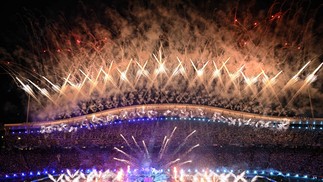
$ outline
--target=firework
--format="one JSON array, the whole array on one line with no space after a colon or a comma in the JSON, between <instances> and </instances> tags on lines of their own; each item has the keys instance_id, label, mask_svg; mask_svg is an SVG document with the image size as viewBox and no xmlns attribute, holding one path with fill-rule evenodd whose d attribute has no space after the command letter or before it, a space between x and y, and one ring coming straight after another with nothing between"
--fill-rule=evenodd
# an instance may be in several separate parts
<instances>
[{"instance_id":1,"label":"firework","mask_svg":"<svg viewBox=\"0 0 323 182\"><path fill-rule=\"evenodd\" d=\"M191 181L198 182L215 182L219 181L223 182L236 181L240 181L245 182L250 181L252 182L261 179L271 180L270 178L263 176L258 175L254 175L251 177L245 177L246 171L239 174L235 174L231 172L227 173L217 173L212 170L206 170L191 172L186 172L182 169L178 169L175 167L170 171L166 172L163 170L157 170L153 168L146 170L139 171L137 170L128 170L127 173L122 169L115 171L108 170L104 171L100 171L94 170L87 174L84 173L78 170L73 174L70 170L66 170L66 173L60 174L56 180L53 175L49 174L48 178L54 182L73 181L85 181L89 182L96 181L113 181L117 182L126 181L141 181L150 179L156 181L167 181L171 180L179 182Z\"/></svg>"},{"instance_id":2,"label":"firework","mask_svg":"<svg viewBox=\"0 0 323 182\"><path fill-rule=\"evenodd\" d=\"M127 139L121 134L120 135L134 155L131 155L124 151L119 148L115 147L114 149L121 154L126 157L126 159L114 158L115 160L126 164L132 166L130 167L134 167L141 168L139 167L149 168L153 166L157 166L160 168L165 169L171 166L175 165L180 166L192 162L192 160L183 160L193 149L199 146L199 143L183 151L184 148L189 137L191 137L197 130L192 131L191 133L187 135L181 144L175 149L171 152L169 148L171 144L172 138L177 128L175 126L170 135L171 136L165 136L157 156L153 156L153 154L148 151L154 147L149 145L149 150L144 140L142 142L142 146L139 145L136 139L132 136L134 146L130 145Z\"/></svg>"},{"instance_id":3,"label":"firework","mask_svg":"<svg viewBox=\"0 0 323 182\"><path fill-rule=\"evenodd\" d=\"M87 102L94 98L112 98L132 92L139 92L144 89L149 90L157 89L166 95L165 91L176 92L203 90L211 97L218 97L228 99L236 99L242 102L252 101L262 103L266 108L276 104L282 109L295 109L294 104L295 99L301 100L305 103L299 108L301 113L307 110L320 110L309 105L308 91L316 94L311 97L322 98L321 89L314 82L320 75L319 71L322 65L317 58L320 53L312 43L313 39L310 31L313 25L304 21L303 17L313 18L316 14L307 14L300 11L292 12L285 8L285 4L274 3L270 8L266 9L268 16L254 15L248 11L242 13L235 3L230 4L237 12L226 12L220 8L212 18L203 15L194 10L193 5L188 6L187 18L183 18L181 13L177 12L177 3L166 6L156 5L156 11L152 12L147 9L143 9L139 4L133 3L131 17L142 23L133 23L116 12L108 8L107 15L113 28L107 29L100 27L91 31L85 19L70 29L65 29L60 25L67 22L58 22L47 27L39 27L48 36L37 37L45 42L46 46L34 41L29 51L34 51L40 54L26 54L24 59L29 66L3 62L2 66L10 73L20 87L36 101L31 108L41 113L49 113L51 109L66 113L72 112L80 101ZM12 55L9 60L20 58L20 55ZM289 9L297 9L292 2ZM114 27L121 33L114 35ZM59 110L62 106L66 106L63 110ZM238 5L242 8L246 5Z\"/></svg>"}]
</instances>

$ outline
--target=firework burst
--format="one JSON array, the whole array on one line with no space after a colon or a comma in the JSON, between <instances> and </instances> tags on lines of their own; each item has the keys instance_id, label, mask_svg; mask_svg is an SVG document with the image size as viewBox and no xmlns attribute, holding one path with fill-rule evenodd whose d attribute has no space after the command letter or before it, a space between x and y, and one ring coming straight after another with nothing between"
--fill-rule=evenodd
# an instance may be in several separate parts
<instances>
[{"instance_id":1,"label":"firework burst","mask_svg":"<svg viewBox=\"0 0 323 182\"><path fill-rule=\"evenodd\" d=\"M135 154L131 155L124 151L126 150L114 147L114 149L126 158L119 158L115 157L114 160L121 162L132 167L139 168L151 168L166 169L170 167L175 165L180 166L184 165L188 163L192 163L192 160L184 160L190 152L199 146L199 144L194 145L187 148L187 140L197 131L195 130L188 134L184 139L179 145L175 147L175 149L170 150L171 146L174 147L171 143L177 127L174 128L169 136L165 136L161 145L157 156L154 156L155 153L152 152L154 146L152 145L147 146L144 140L140 142L140 146L135 138L136 137L131 136L133 145L121 134L120 135L127 145L128 149Z\"/></svg>"},{"instance_id":2,"label":"firework burst","mask_svg":"<svg viewBox=\"0 0 323 182\"><path fill-rule=\"evenodd\" d=\"M319 112L320 106L312 106L310 95L318 100L322 98L321 86L316 85L315 80L320 79L321 62L319 49L313 44L314 20L316 13L303 12L297 3L284 4L276 3L264 10L267 14L249 11L255 4L251 5L231 3L230 5L235 12L227 11L220 5L216 9L211 17L198 11L203 5L199 6L192 4L185 5L179 2L165 4L151 3L147 7L139 3L130 3L131 11L124 14L106 6L104 19L110 26L106 27L101 18L90 18L78 17L72 28L66 26L70 21L58 21L45 27L32 26L32 32L44 32L32 41L30 48L17 51L9 56L5 56L6 61L1 64L12 76L19 86L36 101L31 108L38 113L49 113L53 110L60 112L71 112L82 101L87 101L99 98L111 98L131 92L137 92L154 89L164 91L177 92L203 90L200 94L209 97L218 97L230 100L235 99L241 102L258 102L264 107L270 107L274 105L281 109L295 110L299 113L304 113L310 110L315 113ZM22 60L18 65L11 60ZM174 7L183 7L179 9Z\"/></svg>"}]
</instances>

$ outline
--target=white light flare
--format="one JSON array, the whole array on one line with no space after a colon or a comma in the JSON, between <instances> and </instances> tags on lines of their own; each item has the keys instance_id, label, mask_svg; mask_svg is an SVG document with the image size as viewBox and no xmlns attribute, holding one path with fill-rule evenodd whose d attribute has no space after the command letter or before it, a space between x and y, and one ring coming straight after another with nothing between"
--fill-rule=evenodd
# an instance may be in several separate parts
<instances>
[{"instance_id":1,"label":"white light flare","mask_svg":"<svg viewBox=\"0 0 323 182\"><path fill-rule=\"evenodd\" d=\"M291 78L283 88L283 90L284 90L289 87L289 86L294 84L295 83L299 80L299 76L302 71L308 66L311 61L308 61L295 75Z\"/></svg>"},{"instance_id":2,"label":"white light flare","mask_svg":"<svg viewBox=\"0 0 323 182\"><path fill-rule=\"evenodd\" d=\"M245 65L242 65L239 69L239 70L234 73L229 72L228 68L225 66L224 67L226 70L231 80L232 81L236 80L240 75L240 74L242 71Z\"/></svg>"},{"instance_id":3,"label":"white light flare","mask_svg":"<svg viewBox=\"0 0 323 182\"><path fill-rule=\"evenodd\" d=\"M38 100L35 95L33 91L29 85L28 84L24 84L17 76L16 78L21 85L22 85L22 89L27 93L33 97L34 99L38 101Z\"/></svg>"},{"instance_id":4,"label":"white light flare","mask_svg":"<svg viewBox=\"0 0 323 182\"><path fill-rule=\"evenodd\" d=\"M157 69L156 68L155 72L158 76L158 74L166 73L166 68L164 64L165 63L159 63L159 65Z\"/></svg>"},{"instance_id":5,"label":"white light flare","mask_svg":"<svg viewBox=\"0 0 323 182\"><path fill-rule=\"evenodd\" d=\"M196 73L198 77L202 77L204 74L204 70L208 64L209 61L206 62L201 69L197 69L196 65L194 64L192 60L190 60L193 67L196 72Z\"/></svg>"},{"instance_id":6,"label":"white light flare","mask_svg":"<svg viewBox=\"0 0 323 182\"><path fill-rule=\"evenodd\" d=\"M265 83L265 88L271 85L273 85L277 83L277 80L278 76L283 72L281 71L277 73L273 78L269 79L269 77L265 74L264 73L263 71L264 76L263 81L264 85Z\"/></svg>"},{"instance_id":7,"label":"white light flare","mask_svg":"<svg viewBox=\"0 0 323 182\"><path fill-rule=\"evenodd\" d=\"M307 83L311 83L315 81L317 77L315 74L316 74L323 65L323 63L321 63L311 74L307 76L306 81Z\"/></svg>"},{"instance_id":8,"label":"white light flare","mask_svg":"<svg viewBox=\"0 0 323 182\"><path fill-rule=\"evenodd\" d=\"M61 89L58 85L53 84L50 80L43 76L43 77L46 81L52 85L53 90L54 90L59 93Z\"/></svg>"},{"instance_id":9,"label":"white light flare","mask_svg":"<svg viewBox=\"0 0 323 182\"><path fill-rule=\"evenodd\" d=\"M120 72L120 78L125 81L128 80L126 74L125 70L124 72Z\"/></svg>"},{"instance_id":10,"label":"white light flare","mask_svg":"<svg viewBox=\"0 0 323 182\"><path fill-rule=\"evenodd\" d=\"M37 88L40 92L42 94L45 96L55 104L57 104L55 102L51 97L49 93L45 88L41 88L36 84L32 82L32 81L28 79L29 82Z\"/></svg>"},{"instance_id":11,"label":"white light flare","mask_svg":"<svg viewBox=\"0 0 323 182\"><path fill-rule=\"evenodd\" d=\"M156 60L158 64L158 68L156 69L155 70L156 75L164 73L166 73L167 69L166 68L165 63L162 59L162 54L160 49L159 52L159 58L157 58L157 57L154 53L153 56L155 60Z\"/></svg>"},{"instance_id":12,"label":"white light flare","mask_svg":"<svg viewBox=\"0 0 323 182\"><path fill-rule=\"evenodd\" d=\"M136 77L138 81L141 76L145 76L148 77L149 75L149 71L145 69L146 65L147 65L148 61L145 62L143 66L139 64L139 63L137 60L136 62L140 69L138 69Z\"/></svg>"},{"instance_id":13,"label":"white light flare","mask_svg":"<svg viewBox=\"0 0 323 182\"><path fill-rule=\"evenodd\" d=\"M221 71L217 69L213 72L213 78L216 78L220 76L221 75Z\"/></svg>"},{"instance_id":14,"label":"white light flare","mask_svg":"<svg viewBox=\"0 0 323 182\"><path fill-rule=\"evenodd\" d=\"M172 76L176 76L176 75L180 74L186 77L186 72L184 66L183 67L182 62L177 56L177 59L179 63L175 69L174 70Z\"/></svg>"}]
</instances>

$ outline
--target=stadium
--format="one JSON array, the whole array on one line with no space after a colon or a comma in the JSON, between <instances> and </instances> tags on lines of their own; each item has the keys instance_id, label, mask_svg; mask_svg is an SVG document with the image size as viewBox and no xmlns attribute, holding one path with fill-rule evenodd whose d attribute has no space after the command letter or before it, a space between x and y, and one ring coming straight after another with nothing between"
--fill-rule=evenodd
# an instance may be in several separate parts
<instances>
[{"instance_id":1,"label":"stadium","mask_svg":"<svg viewBox=\"0 0 323 182\"><path fill-rule=\"evenodd\" d=\"M271 1L266 3L257 1L225 1L213 2L177 1L172 2L152 1L111 1L107 2L95 1L94 2L21 3L22 21L28 33L21 34L22 43L13 39L1 39L4 45L1 50L1 68L6 74L5 82L15 86L14 97L8 97L3 93L4 103L20 102L24 116L12 122L5 121L1 130L0 181L181 181L323 181L323 157L322 153L323 135L323 122L322 47L319 43L322 39L319 9L321 5L306 1L295 2ZM3 104L1 111L8 120L18 110ZM18 31L13 31L15 36L20 35Z\"/></svg>"}]
</instances>

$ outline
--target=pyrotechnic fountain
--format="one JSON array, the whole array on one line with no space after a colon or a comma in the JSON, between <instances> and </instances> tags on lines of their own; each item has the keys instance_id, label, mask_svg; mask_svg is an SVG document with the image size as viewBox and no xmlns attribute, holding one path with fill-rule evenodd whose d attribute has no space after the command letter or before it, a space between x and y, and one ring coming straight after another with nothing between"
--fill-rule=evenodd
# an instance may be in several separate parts
<instances>
[{"instance_id":1,"label":"pyrotechnic fountain","mask_svg":"<svg viewBox=\"0 0 323 182\"><path fill-rule=\"evenodd\" d=\"M142 146L139 145L135 137L131 137L134 144L130 145L127 139L121 134L120 135L127 145L131 151L136 154L130 155L123 150L116 147L114 149L124 155L127 159L121 158L113 158L116 160L124 163L132 167L141 168L155 168L166 169L174 165L179 166L192 162L192 160L183 160L193 149L199 146L199 144L190 147L183 151L185 149L186 141L197 131L195 130L193 131L185 137L182 143L180 144L170 152L169 146L171 146L172 138L177 128L176 126L169 136L165 136L158 152L158 156L154 156L154 154L148 151L155 146L149 146L149 150L144 140L142 140Z\"/></svg>"},{"instance_id":2,"label":"pyrotechnic fountain","mask_svg":"<svg viewBox=\"0 0 323 182\"><path fill-rule=\"evenodd\" d=\"M85 181L89 182L96 181L103 181L126 182L134 182L149 181L164 182L168 181L185 182L189 181L196 182L227 182L232 181L236 182L240 181L245 182L249 181L254 182L260 179L264 179L271 182L271 179L267 177L256 175L253 177L246 177L244 172L236 175L231 172L227 173L221 173L219 174L214 171L210 170L204 170L200 172L197 171L193 172L184 172L184 170L179 170L175 167L170 171L165 172L162 170L157 170L153 169L149 171L146 171L147 176L139 176L137 170L131 171L129 170L125 171L121 169L117 172L109 171L111 170L101 171L97 171L95 170L87 174L79 171L79 170L74 173L70 172L70 170L67 170L66 173L60 174L56 180L54 176L48 175L52 182L61 182L65 181L69 182L74 181Z\"/></svg>"}]
</instances>

